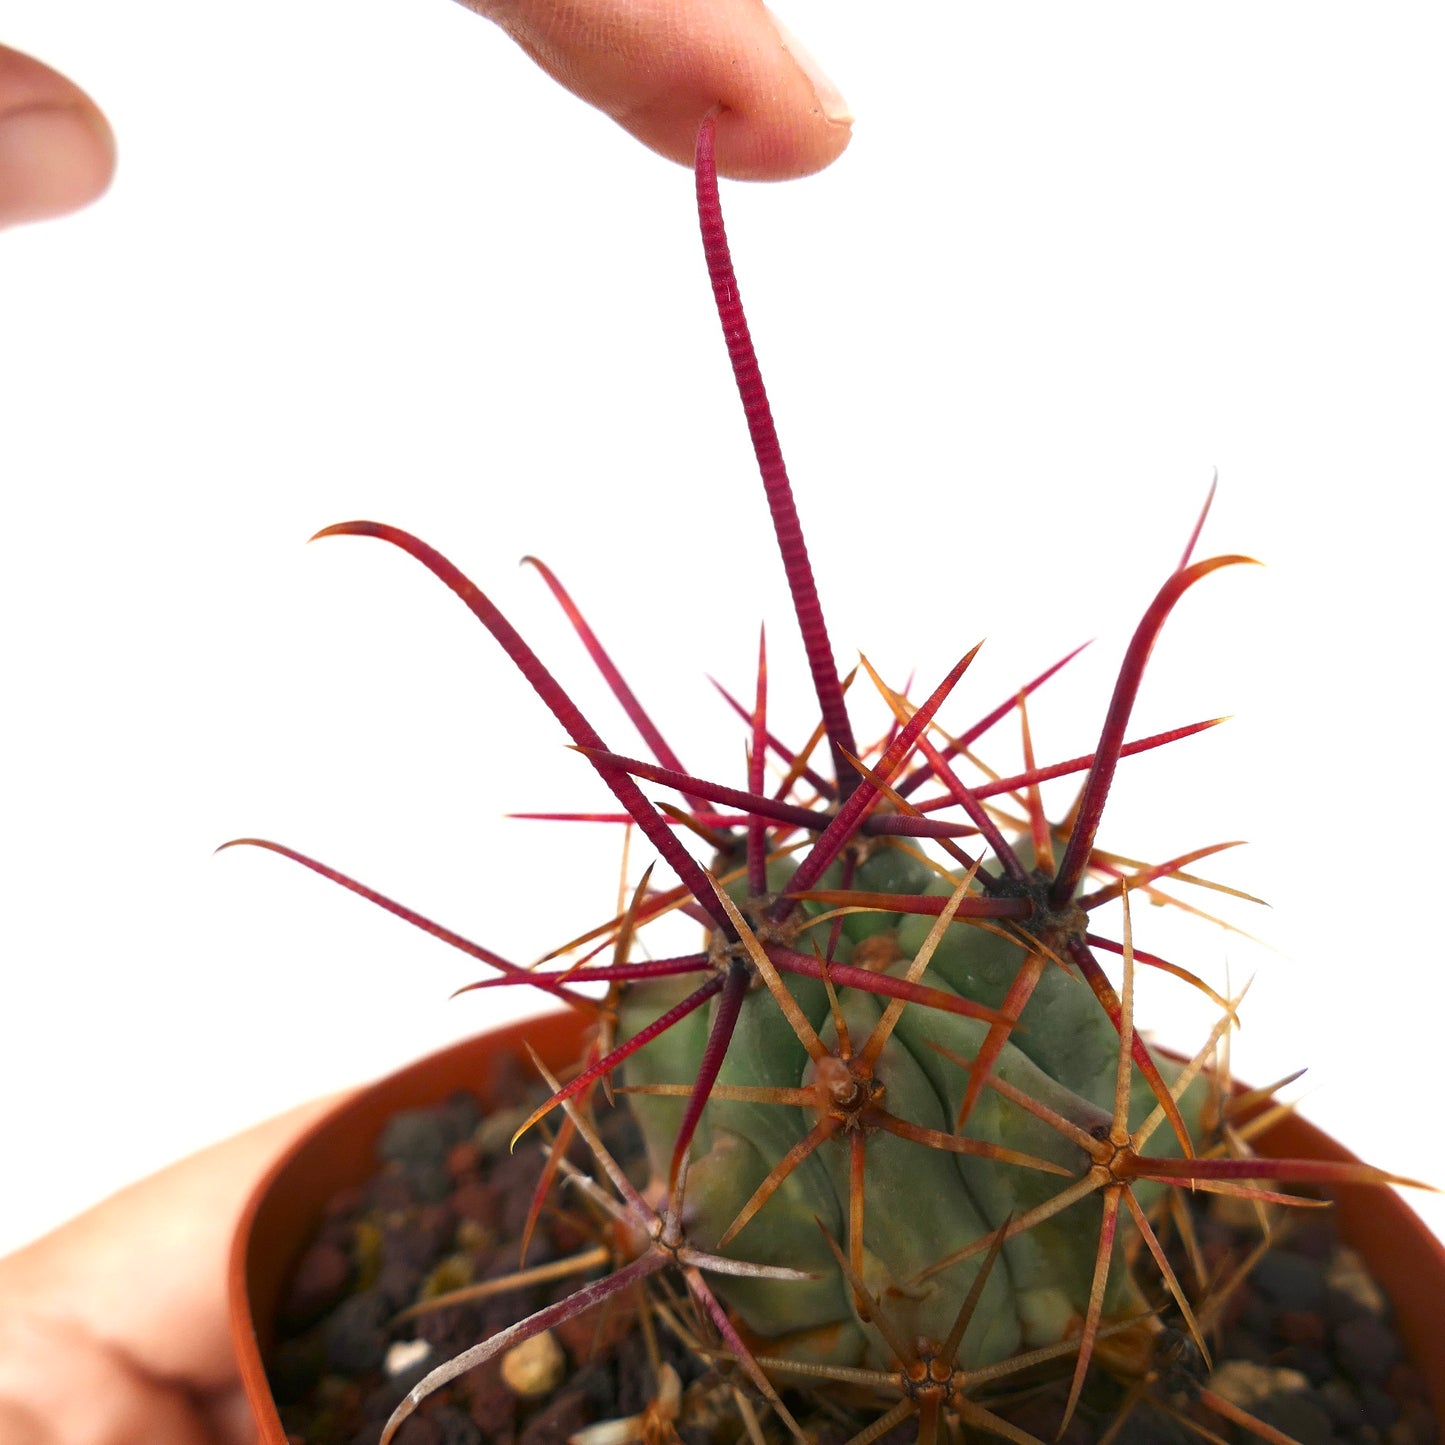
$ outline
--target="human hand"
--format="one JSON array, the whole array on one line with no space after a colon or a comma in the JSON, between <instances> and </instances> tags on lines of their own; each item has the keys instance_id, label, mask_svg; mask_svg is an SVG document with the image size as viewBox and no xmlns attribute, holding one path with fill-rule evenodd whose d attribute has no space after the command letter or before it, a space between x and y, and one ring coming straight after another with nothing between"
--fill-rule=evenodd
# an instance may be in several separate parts
<instances>
[{"instance_id":1,"label":"human hand","mask_svg":"<svg viewBox=\"0 0 1445 1445\"><path fill-rule=\"evenodd\" d=\"M230 1338L226 1278L230 1242L243 1202L270 1162L337 1100L331 1097L302 1106L152 1175L0 1262L0 1443L13 1445L250 1445L256 1433L242 1392Z\"/></svg>"},{"instance_id":2,"label":"human hand","mask_svg":"<svg viewBox=\"0 0 1445 1445\"><path fill-rule=\"evenodd\" d=\"M93 101L73 82L31 57L0 45L0 228L60 215L89 203L105 190L115 167L115 145L108 123Z\"/></svg>"}]
</instances>

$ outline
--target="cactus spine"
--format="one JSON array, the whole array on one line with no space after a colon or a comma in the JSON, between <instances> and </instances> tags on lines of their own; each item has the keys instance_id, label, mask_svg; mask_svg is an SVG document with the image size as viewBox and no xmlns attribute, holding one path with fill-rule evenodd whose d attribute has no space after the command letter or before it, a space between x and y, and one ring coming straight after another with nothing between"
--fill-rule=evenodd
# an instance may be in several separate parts
<instances>
[{"instance_id":1,"label":"cactus spine","mask_svg":"<svg viewBox=\"0 0 1445 1445\"><path fill-rule=\"evenodd\" d=\"M949 1418L1017 1442L1034 1439L981 1404L992 1385L1026 1368L1050 1368L1070 1379L1062 1429L1094 1364L1133 1353L1144 1376L1164 1328L1145 1302L1164 1293L1204 1351L1187 1294L1164 1260L1154 1225L1163 1192L1180 1184L1276 1202L1278 1183L1388 1182L1371 1168L1206 1152L1225 1105L1209 1059L1236 1006L1171 962L1132 948L1127 895L1158 899L1202 854L1147 867L1099 853L1094 839L1119 759L1202 730L1208 722L1137 740L1126 733L1146 660L1175 603L1200 579L1245 557L1186 560L1165 579L1130 641L1095 751L1064 765L1034 765L1024 701L1062 662L960 733L936 721L972 661L968 654L916 705L872 677L894 720L875 748L857 743L732 271L718 203L710 120L698 138L697 191L707 264L810 667L830 766L771 737L762 657L752 706L734 703L750 733L750 770L742 788L685 773L555 577L541 569L657 761L616 754L486 595L417 537L378 523L342 523L320 535L374 535L408 552L448 586L492 634L585 756L679 881L673 888L645 886L607 933L614 959L537 973L506 962L313 859L253 838L413 921L499 970L492 983L538 986L599 1020L592 1054L530 1122L561 1108L556 1160L578 1135L592 1146L609 1187L557 1165L617 1225L617 1269L432 1372L395 1413L384 1442L431 1390L532 1334L665 1272L681 1276L709 1351L741 1370L787 1428L806 1438L781 1391L838 1382L875 1409L862 1441L915 1414L927 1439ZM1133 1031L1132 981L1140 965L1181 973L1220 1005L1220 1025L1189 1066L1157 1059ZM645 1134L653 1185L640 1192L608 1158L590 1122L604 1078L625 1094ZM1028 770L1014 778L967 783L959 761L982 731L1011 716L1022 720ZM646 922L681 906L707 930L695 953L633 963L628 950ZM1038 784L1071 771L1083 780L1077 803L1061 824L1043 815ZM1124 937L1096 936L1090 914L1124 894ZM686 806L660 810L641 784L675 789ZM1116 992L1098 958L1123 955L1124 988ZM677 820L707 843L705 863L683 843ZM781 790L764 782L769 758L787 775ZM607 985L601 1001L577 991L587 982Z\"/></svg>"}]
</instances>

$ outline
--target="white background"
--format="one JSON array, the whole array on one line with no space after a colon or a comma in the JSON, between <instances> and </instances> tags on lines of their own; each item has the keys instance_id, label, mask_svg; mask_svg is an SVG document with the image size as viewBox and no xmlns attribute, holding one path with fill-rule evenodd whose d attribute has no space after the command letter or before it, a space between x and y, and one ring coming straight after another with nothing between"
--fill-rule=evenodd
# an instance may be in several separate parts
<instances>
[{"instance_id":1,"label":"white background","mask_svg":"<svg viewBox=\"0 0 1445 1445\"><path fill-rule=\"evenodd\" d=\"M305 1096L375 1074L532 1001L487 994L447 999L478 967L280 858L212 847L253 832L311 851L523 962L601 917L616 895L616 835L503 819L509 809L605 805L605 795L472 618L413 562L372 541L303 542L323 524L368 515L423 533L489 589L624 751L637 749L522 554L536 551L561 573L692 767L737 781L744 740L702 674L746 688L759 619L770 619L777 728L797 739L813 721L695 234L689 179L535 72L497 30L445 0L256 0L241 9L162 0L2 0L0 37L74 74L113 116L123 153L114 192L88 215L0 237L0 805L1 1249L24 1240L134 1176ZM1203 549L1250 552L1271 565L1214 575L1186 599L1158 645L1133 732L1229 712L1228 726L1121 770L1102 843L1157 858L1230 837L1251 841L1206 870L1274 904L1229 913L1273 948L1148 911L1137 938L1223 984L1257 974L1235 1060L1258 1083L1307 1064L1307 1113L1379 1164L1445 1182L1438 1109L1441 760L1437 535L1442 462L1441 23L1437 6L874 5L800 2L783 8L857 111L852 150L826 175L789 186L727 186L723 201L841 662L863 649L891 679L929 685L971 644L989 640L946 716L964 724L1077 641L1100 639L1033 708L1041 757L1087 751L1132 623L1175 561L1215 467L1221 490ZM1152 976L1141 983L1141 1020L1186 1046L1206 1022L1181 985ZM1000 728L990 755L1012 770L1018 741Z\"/></svg>"}]
</instances>

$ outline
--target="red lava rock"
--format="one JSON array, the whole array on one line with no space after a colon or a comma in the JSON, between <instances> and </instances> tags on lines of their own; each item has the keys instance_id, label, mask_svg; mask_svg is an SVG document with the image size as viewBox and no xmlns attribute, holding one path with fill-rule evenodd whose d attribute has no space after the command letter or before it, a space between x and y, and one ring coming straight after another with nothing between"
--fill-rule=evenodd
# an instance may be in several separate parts
<instances>
[{"instance_id":1,"label":"red lava rock","mask_svg":"<svg viewBox=\"0 0 1445 1445\"><path fill-rule=\"evenodd\" d=\"M1401 1412L1395 1401L1376 1385L1362 1384L1359 1390L1361 1401L1368 1423L1378 1429L1387 1430L1398 1421Z\"/></svg>"},{"instance_id":2,"label":"red lava rock","mask_svg":"<svg viewBox=\"0 0 1445 1445\"><path fill-rule=\"evenodd\" d=\"M417 1228L436 1240L440 1250L444 1253L450 1242L455 1229L456 1218L448 1202L425 1204L418 1209L416 1218Z\"/></svg>"},{"instance_id":3,"label":"red lava rock","mask_svg":"<svg viewBox=\"0 0 1445 1445\"><path fill-rule=\"evenodd\" d=\"M358 1374L378 1368L384 1358L388 1343L386 1324L390 1311L386 1302L374 1289L346 1299L327 1320L325 1326L325 1347L327 1364L332 1371Z\"/></svg>"},{"instance_id":4,"label":"red lava rock","mask_svg":"<svg viewBox=\"0 0 1445 1445\"><path fill-rule=\"evenodd\" d=\"M356 1185L339 1190L327 1203L324 1210L324 1218L343 1218L349 1220L362 1209L366 1195L366 1185Z\"/></svg>"},{"instance_id":5,"label":"red lava rock","mask_svg":"<svg viewBox=\"0 0 1445 1445\"><path fill-rule=\"evenodd\" d=\"M495 1061L495 1067L490 1094L492 1111L498 1113L520 1106L525 1102L532 1102L536 1083L535 1076L519 1058L508 1055Z\"/></svg>"},{"instance_id":6,"label":"red lava rock","mask_svg":"<svg viewBox=\"0 0 1445 1445\"><path fill-rule=\"evenodd\" d=\"M468 1415L487 1437L500 1437L513 1431L516 1411L516 1397L506 1386L501 1375L500 1359L493 1359L470 1371L456 1382L458 1393L464 1399Z\"/></svg>"},{"instance_id":7,"label":"red lava rock","mask_svg":"<svg viewBox=\"0 0 1445 1445\"><path fill-rule=\"evenodd\" d=\"M1326 1269L1319 1260L1296 1252L1293 1248L1280 1248L1265 1254L1259 1261L1250 1279L1251 1288L1271 1301L1281 1310L1324 1310L1327 1294Z\"/></svg>"},{"instance_id":8,"label":"red lava rock","mask_svg":"<svg viewBox=\"0 0 1445 1445\"><path fill-rule=\"evenodd\" d=\"M355 1240L355 1219L350 1217L338 1217L323 1220L315 1242L333 1245L349 1256L352 1254Z\"/></svg>"},{"instance_id":9,"label":"red lava rock","mask_svg":"<svg viewBox=\"0 0 1445 1445\"><path fill-rule=\"evenodd\" d=\"M488 1184L479 1181L472 1183L462 1183L452 1194L450 1204L459 1219L467 1219L495 1230L500 1219L495 1190Z\"/></svg>"},{"instance_id":10,"label":"red lava rock","mask_svg":"<svg viewBox=\"0 0 1445 1445\"><path fill-rule=\"evenodd\" d=\"M288 1329L304 1328L340 1300L350 1280L351 1268L348 1256L332 1242L322 1241L312 1246L300 1259L280 1314Z\"/></svg>"},{"instance_id":11,"label":"red lava rock","mask_svg":"<svg viewBox=\"0 0 1445 1445\"><path fill-rule=\"evenodd\" d=\"M427 1312L412 1322L416 1337L431 1345L438 1358L445 1359L460 1353L485 1338L480 1311L466 1304Z\"/></svg>"},{"instance_id":12,"label":"red lava rock","mask_svg":"<svg viewBox=\"0 0 1445 1445\"><path fill-rule=\"evenodd\" d=\"M445 1157L450 1143L447 1125L436 1108L416 1108L397 1111L386 1124L377 1145L378 1152L382 1158L404 1165L421 1163L440 1164Z\"/></svg>"},{"instance_id":13,"label":"red lava rock","mask_svg":"<svg viewBox=\"0 0 1445 1445\"><path fill-rule=\"evenodd\" d=\"M1326 1212L1316 1212L1302 1211L1292 1219L1288 1240L1288 1247L1298 1254L1318 1262L1328 1262L1339 1245L1339 1230L1333 1218Z\"/></svg>"},{"instance_id":14,"label":"red lava rock","mask_svg":"<svg viewBox=\"0 0 1445 1445\"><path fill-rule=\"evenodd\" d=\"M589 1311L583 1315L564 1320L553 1326L552 1332L574 1363L580 1367L608 1353L633 1331L636 1321L636 1307L629 1301L625 1303L616 1303L612 1309L602 1308Z\"/></svg>"},{"instance_id":15,"label":"red lava rock","mask_svg":"<svg viewBox=\"0 0 1445 1445\"><path fill-rule=\"evenodd\" d=\"M520 1237L530 1210L533 1185L538 1175L541 1150L519 1146L515 1153L503 1156L494 1161L490 1173L490 1184L500 1205L499 1229L507 1237Z\"/></svg>"},{"instance_id":16,"label":"red lava rock","mask_svg":"<svg viewBox=\"0 0 1445 1445\"><path fill-rule=\"evenodd\" d=\"M1070 1421L1068 1428L1061 1438L1058 1434L1061 1412L1058 1401L1036 1397L1031 1400L1025 1400L998 1412L1010 1424L1043 1440L1054 1441L1058 1445L1088 1445L1094 1435L1077 1413ZM915 1418L904 1423L913 1434L905 1432L902 1439L910 1441L918 1434L918 1424Z\"/></svg>"},{"instance_id":17,"label":"red lava rock","mask_svg":"<svg viewBox=\"0 0 1445 1445\"><path fill-rule=\"evenodd\" d=\"M1407 1400L1418 1400L1428 1403L1430 1398L1428 1383L1419 1370L1407 1361L1400 1361L1393 1366L1385 1380L1384 1387L1391 1396L1403 1405Z\"/></svg>"},{"instance_id":18,"label":"red lava rock","mask_svg":"<svg viewBox=\"0 0 1445 1445\"><path fill-rule=\"evenodd\" d=\"M440 1427L426 1415L416 1414L405 1421L395 1436L396 1445L442 1445L442 1432Z\"/></svg>"},{"instance_id":19,"label":"red lava rock","mask_svg":"<svg viewBox=\"0 0 1445 1445\"><path fill-rule=\"evenodd\" d=\"M1400 1358L1400 1344L1397 1336L1380 1321L1367 1314L1337 1326L1334 1332L1336 1354L1347 1375L1362 1385L1379 1385L1388 1377Z\"/></svg>"},{"instance_id":20,"label":"red lava rock","mask_svg":"<svg viewBox=\"0 0 1445 1445\"><path fill-rule=\"evenodd\" d=\"M1329 1413L1338 1433L1343 1433L1353 1438L1354 1433L1366 1426L1366 1419L1363 1406L1356 1391L1345 1380L1334 1378L1321 1386L1320 1397Z\"/></svg>"},{"instance_id":21,"label":"red lava rock","mask_svg":"<svg viewBox=\"0 0 1445 1445\"><path fill-rule=\"evenodd\" d=\"M1216 1321L1219 1327L1226 1330L1239 1326L1244 1320L1246 1314L1254 1303L1254 1296L1247 1282L1234 1290L1226 1299Z\"/></svg>"},{"instance_id":22,"label":"red lava rock","mask_svg":"<svg viewBox=\"0 0 1445 1445\"><path fill-rule=\"evenodd\" d=\"M561 1393L531 1419L519 1436L518 1445L566 1445L567 1439L591 1421L585 1393L578 1391L570 1390Z\"/></svg>"},{"instance_id":23,"label":"red lava rock","mask_svg":"<svg viewBox=\"0 0 1445 1445\"><path fill-rule=\"evenodd\" d=\"M583 1227L580 1220L574 1224L562 1217L552 1220L551 1233L554 1245L560 1254L564 1255L589 1249L595 1246L598 1242L595 1231L590 1231Z\"/></svg>"},{"instance_id":24,"label":"red lava rock","mask_svg":"<svg viewBox=\"0 0 1445 1445\"><path fill-rule=\"evenodd\" d=\"M1235 1252L1231 1241L1227 1239L1213 1239L1204 1242L1201 1246L1201 1256L1210 1277L1216 1277L1224 1273L1222 1267L1231 1259Z\"/></svg>"},{"instance_id":25,"label":"red lava rock","mask_svg":"<svg viewBox=\"0 0 1445 1445\"><path fill-rule=\"evenodd\" d=\"M402 1166L408 1182L417 1200L425 1204L435 1204L445 1200L452 1187L452 1181L442 1161L435 1162L409 1163Z\"/></svg>"},{"instance_id":26,"label":"red lava rock","mask_svg":"<svg viewBox=\"0 0 1445 1445\"><path fill-rule=\"evenodd\" d=\"M1260 1420L1302 1445L1333 1445L1335 1438L1328 1413L1325 1408L1306 1394L1289 1392L1272 1394L1256 1406L1254 1412Z\"/></svg>"},{"instance_id":27,"label":"red lava rock","mask_svg":"<svg viewBox=\"0 0 1445 1445\"><path fill-rule=\"evenodd\" d=\"M393 1311L399 1310L413 1303L423 1278L423 1271L400 1261L385 1261L371 1285L386 1300Z\"/></svg>"},{"instance_id":28,"label":"red lava rock","mask_svg":"<svg viewBox=\"0 0 1445 1445\"><path fill-rule=\"evenodd\" d=\"M483 1445L482 1433L465 1413L450 1405L444 1405L431 1412L430 1419L439 1427L441 1434L441 1445Z\"/></svg>"},{"instance_id":29,"label":"red lava rock","mask_svg":"<svg viewBox=\"0 0 1445 1445\"><path fill-rule=\"evenodd\" d=\"M391 1166L373 1178L367 1191L367 1204L369 1208L383 1214L402 1213L415 1203L414 1194L404 1174L396 1166Z\"/></svg>"},{"instance_id":30,"label":"red lava rock","mask_svg":"<svg viewBox=\"0 0 1445 1445\"><path fill-rule=\"evenodd\" d=\"M1301 1344L1288 1346L1275 1357L1275 1363L1304 1374L1311 1386L1319 1387L1334 1376L1337 1366L1333 1357L1327 1349Z\"/></svg>"},{"instance_id":31,"label":"red lava rock","mask_svg":"<svg viewBox=\"0 0 1445 1445\"><path fill-rule=\"evenodd\" d=\"M1275 1330L1279 1338L1287 1344L1307 1346L1313 1349L1321 1349L1325 1346L1327 1335L1326 1322L1321 1314L1309 1310L1284 1310L1276 1317Z\"/></svg>"},{"instance_id":32,"label":"red lava rock","mask_svg":"<svg viewBox=\"0 0 1445 1445\"><path fill-rule=\"evenodd\" d=\"M383 1256L387 1266L396 1267L425 1275L437 1261L440 1255L440 1246L433 1235L410 1226L404 1220L393 1227L386 1228L383 1238Z\"/></svg>"},{"instance_id":33,"label":"red lava rock","mask_svg":"<svg viewBox=\"0 0 1445 1445\"><path fill-rule=\"evenodd\" d=\"M449 1175L455 1180L475 1172L480 1164L480 1153L475 1143L468 1139L453 1146L448 1153L446 1159L446 1168Z\"/></svg>"},{"instance_id":34,"label":"red lava rock","mask_svg":"<svg viewBox=\"0 0 1445 1445\"><path fill-rule=\"evenodd\" d=\"M1411 1432L1409 1438L1418 1445L1430 1445L1438 1439L1434 1411L1426 1400L1411 1397L1405 1400L1402 1405L1400 1421L1396 1423Z\"/></svg>"},{"instance_id":35,"label":"red lava rock","mask_svg":"<svg viewBox=\"0 0 1445 1445\"><path fill-rule=\"evenodd\" d=\"M1221 1421L1219 1415L1200 1400L1195 1399L1188 1402L1185 1411L1189 1418L1203 1430L1211 1431L1217 1434Z\"/></svg>"},{"instance_id":36,"label":"red lava rock","mask_svg":"<svg viewBox=\"0 0 1445 1445\"><path fill-rule=\"evenodd\" d=\"M452 1227L454 1223L453 1213L448 1199L422 1204L418 1210L418 1221L426 1228L444 1231Z\"/></svg>"}]
</instances>

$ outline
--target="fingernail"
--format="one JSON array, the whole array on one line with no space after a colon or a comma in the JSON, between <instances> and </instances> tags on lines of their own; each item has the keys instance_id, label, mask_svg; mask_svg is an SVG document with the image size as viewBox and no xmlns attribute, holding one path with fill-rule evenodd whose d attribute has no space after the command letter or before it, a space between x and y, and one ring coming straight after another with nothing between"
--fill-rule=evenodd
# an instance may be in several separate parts
<instances>
[{"instance_id":1,"label":"fingernail","mask_svg":"<svg viewBox=\"0 0 1445 1445\"><path fill-rule=\"evenodd\" d=\"M825 117L831 122L838 124L851 124L854 119L851 109L838 88L817 63L809 52L777 16L768 10L769 19L776 29L785 49L810 82Z\"/></svg>"},{"instance_id":2,"label":"fingernail","mask_svg":"<svg viewBox=\"0 0 1445 1445\"><path fill-rule=\"evenodd\" d=\"M108 184L114 162L114 143L109 128L99 113L83 106L34 107L0 115L0 226L39 220L72 211L98 196Z\"/></svg>"}]
</instances>

